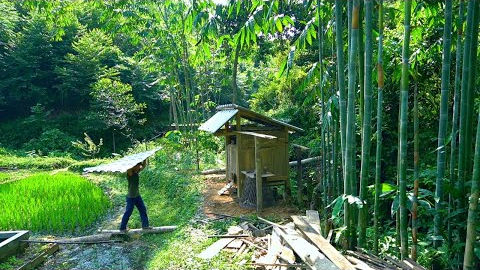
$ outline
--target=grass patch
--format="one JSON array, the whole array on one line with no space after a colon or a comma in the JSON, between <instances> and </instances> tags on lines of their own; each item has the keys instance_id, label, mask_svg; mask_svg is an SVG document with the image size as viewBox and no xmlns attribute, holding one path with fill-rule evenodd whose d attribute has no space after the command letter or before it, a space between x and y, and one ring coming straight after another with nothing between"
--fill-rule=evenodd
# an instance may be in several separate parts
<instances>
[{"instance_id":1,"label":"grass patch","mask_svg":"<svg viewBox=\"0 0 480 270\"><path fill-rule=\"evenodd\" d=\"M2 155L0 158L0 167L8 168L13 169L15 168L20 169L38 169L47 170L63 168L70 166L76 162L74 159L66 157L22 157L10 155Z\"/></svg>"},{"instance_id":2,"label":"grass patch","mask_svg":"<svg viewBox=\"0 0 480 270\"><path fill-rule=\"evenodd\" d=\"M2 205L2 215L0 215L0 229L5 230L14 230L27 229L39 232L74 232L78 230L83 230L106 212L110 204L107 197L103 194L102 190L84 178L70 173L66 173L51 175L42 173L33 175L25 179L0 185L0 205Z\"/></svg>"}]
</instances>

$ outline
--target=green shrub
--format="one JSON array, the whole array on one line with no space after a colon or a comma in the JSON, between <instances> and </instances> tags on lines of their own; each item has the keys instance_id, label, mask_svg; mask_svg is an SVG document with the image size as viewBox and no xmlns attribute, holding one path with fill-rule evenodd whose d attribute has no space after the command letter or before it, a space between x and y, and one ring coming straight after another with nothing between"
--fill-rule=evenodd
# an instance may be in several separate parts
<instances>
[{"instance_id":1,"label":"green shrub","mask_svg":"<svg viewBox=\"0 0 480 270\"><path fill-rule=\"evenodd\" d=\"M56 128L55 128L44 131L39 138L32 139L22 147L26 150L34 150L38 151L44 155L48 155L62 153L71 152L73 148L71 142L75 140L75 138L67 134Z\"/></svg>"},{"instance_id":2,"label":"green shrub","mask_svg":"<svg viewBox=\"0 0 480 270\"><path fill-rule=\"evenodd\" d=\"M2 205L2 215L0 215L0 230L15 230L26 229L35 231L50 232L73 232L77 230L82 230L89 226L98 218L104 214L110 205L108 198L104 195L101 189L86 179L77 175L69 173L55 175L43 174L37 174L21 180L0 185L0 205Z\"/></svg>"}]
</instances>

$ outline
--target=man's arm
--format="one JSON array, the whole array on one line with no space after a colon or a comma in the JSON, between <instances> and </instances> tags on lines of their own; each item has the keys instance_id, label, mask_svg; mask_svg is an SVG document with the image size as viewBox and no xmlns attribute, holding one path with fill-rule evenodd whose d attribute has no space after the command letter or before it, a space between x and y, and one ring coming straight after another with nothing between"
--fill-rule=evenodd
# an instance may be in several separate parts
<instances>
[{"instance_id":1,"label":"man's arm","mask_svg":"<svg viewBox=\"0 0 480 270\"><path fill-rule=\"evenodd\" d=\"M147 160L146 159L142 161L140 170L139 171L143 170L146 166L147 162L146 163Z\"/></svg>"}]
</instances>

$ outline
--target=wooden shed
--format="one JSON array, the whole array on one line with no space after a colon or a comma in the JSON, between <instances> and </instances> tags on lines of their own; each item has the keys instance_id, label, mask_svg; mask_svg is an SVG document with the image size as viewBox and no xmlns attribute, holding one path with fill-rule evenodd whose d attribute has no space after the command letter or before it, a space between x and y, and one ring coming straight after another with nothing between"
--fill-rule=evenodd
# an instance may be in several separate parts
<instances>
[{"instance_id":1,"label":"wooden shed","mask_svg":"<svg viewBox=\"0 0 480 270\"><path fill-rule=\"evenodd\" d=\"M263 204L262 190L266 186L284 185L287 192L290 190L289 181L289 153L288 149L289 143L289 133L296 131L303 131L302 129L260 114L234 104L217 106L217 113L199 127L199 130L210 132L217 136L225 136L226 161L226 178L234 181L237 186L237 193L240 198L244 195L245 189L245 179L253 178L256 182L256 202L257 209L261 209Z\"/></svg>"}]
</instances>

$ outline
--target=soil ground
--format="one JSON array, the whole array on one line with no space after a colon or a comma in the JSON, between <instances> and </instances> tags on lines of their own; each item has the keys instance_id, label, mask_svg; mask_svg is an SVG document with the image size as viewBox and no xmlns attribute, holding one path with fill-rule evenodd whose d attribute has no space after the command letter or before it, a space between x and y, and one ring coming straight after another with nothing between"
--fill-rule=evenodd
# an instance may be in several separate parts
<instances>
[{"instance_id":1,"label":"soil ground","mask_svg":"<svg viewBox=\"0 0 480 270\"><path fill-rule=\"evenodd\" d=\"M110 244L86 245L61 245L59 251L53 255L38 269L45 270L70 269L74 270L103 269L144 269L146 259L143 251L149 249L149 245L140 238L132 241ZM204 218L216 214L222 214L234 216L246 216L252 214L256 214L256 210L254 209L240 207L235 195L218 195L217 192L226 184L225 179L225 175L212 175L204 176L206 187L202 192L204 197L202 208L195 218ZM272 216L279 218L286 218L298 212L295 208L289 207L282 203L273 206L267 207L262 211L261 216L267 217ZM123 209L117 209L106 220L97 226L94 230L108 228L116 228L120 222L121 217L123 213ZM96 232L92 230L92 235Z\"/></svg>"}]
</instances>

